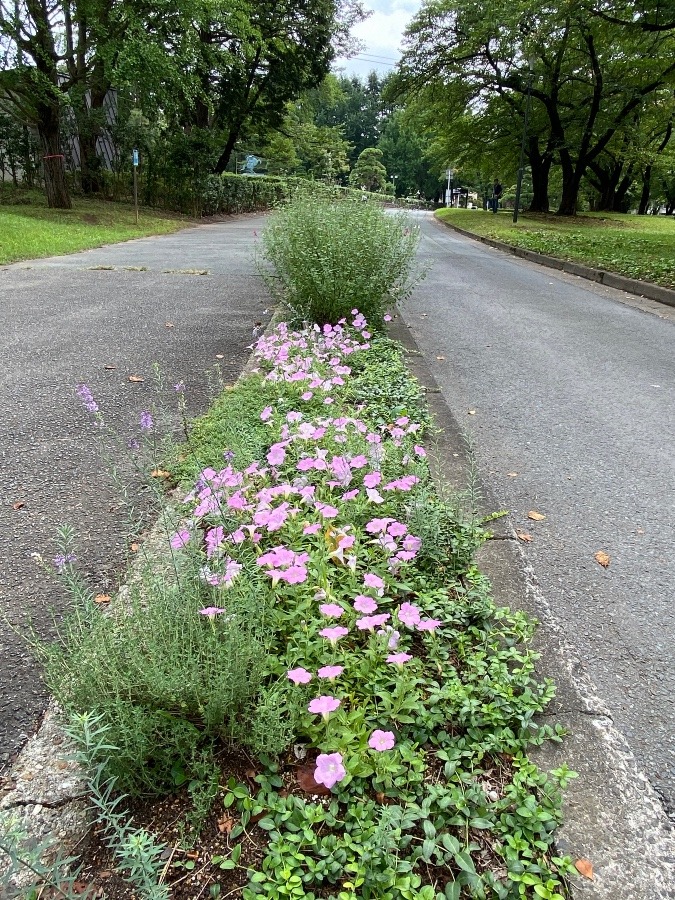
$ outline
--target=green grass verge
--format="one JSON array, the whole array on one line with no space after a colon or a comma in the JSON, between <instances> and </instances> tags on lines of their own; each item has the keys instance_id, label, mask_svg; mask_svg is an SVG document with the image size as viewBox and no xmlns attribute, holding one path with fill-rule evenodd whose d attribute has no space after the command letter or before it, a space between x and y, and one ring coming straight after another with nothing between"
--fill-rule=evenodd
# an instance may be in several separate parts
<instances>
[{"instance_id":1,"label":"green grass verge","mask_svg":"<svg viewBox=\"0 0 675 900\"><path fill-rule=\"evenodd\" d=\"M435 213L440 220L478 234L526 249L672 288L675 288L675 218L662 216L636 216L624 214L592 213L570 218L539 214L522 214L517 224L513 224L511 211L501 211L496 215L480 210L443 209Z\"/></svg>"},{"instance_id":2,"label":"green grass verge","mask_svg":"<svg viewBox=\"0 0 675 900\"><path fill-rule=\"evenodd\" d=\"M139 211L139 225L135 225L135 213L132 205L95 200L74 199L72 210L57 210L48 208L44 199L39 193L31 191L14 191L0 188L0 265L18 261L71 253L112 243L150 235L170 233L186 226L190 220L175 214L160 212L144 208Z\"/></svg>"}]
</instances>

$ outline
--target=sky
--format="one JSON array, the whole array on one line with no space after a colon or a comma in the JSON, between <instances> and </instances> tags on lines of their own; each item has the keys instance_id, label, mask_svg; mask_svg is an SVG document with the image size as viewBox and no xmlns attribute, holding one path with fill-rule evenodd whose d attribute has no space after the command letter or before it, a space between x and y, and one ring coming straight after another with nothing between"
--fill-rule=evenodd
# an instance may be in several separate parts
<instances>
[{"instance_id":1,"label":"sky","mask_svg":"<svg viewBox=\"0 0 675 900\"><path fill-rule=\"evenodd\" d=\"M355 27L353 33L364 44L364 49L355 57L349 60L339 59L334 62L333 70L350 75L364 76L374 69L383 75L391 71L400 57L400 46L404 30L421 5L421 0L366 0L364 7L373 11L371 16L364 22Z\"/></svg>"}]
</instances>

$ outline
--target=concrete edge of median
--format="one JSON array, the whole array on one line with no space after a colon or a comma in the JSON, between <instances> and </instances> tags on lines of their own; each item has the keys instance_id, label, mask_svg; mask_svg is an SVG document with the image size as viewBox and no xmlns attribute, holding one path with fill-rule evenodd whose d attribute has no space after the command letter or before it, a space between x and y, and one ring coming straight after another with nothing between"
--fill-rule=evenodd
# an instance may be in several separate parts
<instances>
[{"instance_id":1,"label":"concrete edge of median","mask_svg":"<svg viewBox=\"0 0 675 900\"><path fill-rule=\"evenodd\" d=\"M436 216L437 221L460 234L494 248L534 263L568 273L619 290L644 297L670 306L675 307L675 290L648 282L630 278L574 262L553 257L513 245L472 232Z\"/></svg>"},{"instance_id":2,"label":"concrete edge of median","mask_svg":"<svg viewBox=\"0 0 675 900\"><path fill-rule=\"evenodd\" d=\"M569 731L562 743L551 742L531 754L539 766L548 771L566 764L580 775L565 790L563 823L557 833L558 848L575 859L590 859L594 868L594 879L575 878L571 894L579 900L672 900L675 896L675 831L659 798L638 765L628 745L612 721L611 711L599 696L574 648L567 640L562 627L551 610L508 516L491 523L493 537L479 551L477 562L482 572L490 579L497 604L525 611L540 622L533 646L541 654L537 667L538 674L555 680L557 693L546 714L546 721L563 724ZM390 335L405 346L409 367L424 389L428 404L439 430L430 457L435 476L454 490L465 489L473 464L465 435L451 412L434 377L411 332L398 315L390 329ZM499 509L485 486L479 485L485 513Z\"/></svg>"}]
</instances>

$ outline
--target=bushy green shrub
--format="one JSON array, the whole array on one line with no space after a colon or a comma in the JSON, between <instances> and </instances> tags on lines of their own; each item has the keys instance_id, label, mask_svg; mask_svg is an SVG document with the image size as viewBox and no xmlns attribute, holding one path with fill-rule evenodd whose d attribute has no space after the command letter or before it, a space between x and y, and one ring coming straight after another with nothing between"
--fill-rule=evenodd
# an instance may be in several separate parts
<instances>
[{"instance_id":1,"label":"bushy green shrub","mask_svg":"<svg viewBox=\"0 0 675 900\"><path fill-rule=\"evenodd\" d=\"M200 559L197 553L172 579L146 573L143 586L127 600L118 599L110 615L103 615L89 599L81 599L74 613L61 628L60 641L37 650L44 661L46 686L69 715L94 711L108 728L107 737L117 749L106 764L106 776L115 778L119 788L129 793L158 792L172 788L175 767L188 771L215 738L248 747L250 719L264 678L267 662L266 599L258 584L255 566L247 573L243 572L227 595L227 614L211 620L198 611L213 604L212 590L201 580L198 568ZM281 723L276 729L274 750L283 729ZM260 735L255 736L256 749L260 749Z\"/></svg>"},{"instance_id":2,"label":"bushy green shrub","mask_svg":"<svg viewBox=\"0 0 675 900\"><path fill-rule=\"evenodd\" d=\"M272 267L263 271L271 289L288 307L296 320L322 323L336 323L357 307L365 316L372 327L382 328L385 307L407 297L414 282L412 271L419 235L417 227L403 214L387 214L379 205L349 200L336 200L298 196L291 203L276 211L263 235L264 258Z\"/></svg>"}]
</instances>

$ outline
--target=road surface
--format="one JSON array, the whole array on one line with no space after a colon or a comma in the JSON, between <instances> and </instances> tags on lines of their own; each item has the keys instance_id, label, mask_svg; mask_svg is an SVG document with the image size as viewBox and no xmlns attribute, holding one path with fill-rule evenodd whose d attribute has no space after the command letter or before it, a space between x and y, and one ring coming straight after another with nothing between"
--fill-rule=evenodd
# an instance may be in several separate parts
<instances>
[{"instance_id":1,"label":"road surface","mask_svg":"<svg viewBox=\"0 0 675 900\"><path fill-rule=\"evenodd\" d=\"M612 712L614 720L672 815L675 807L675 310L511 257L454 233L424 212L417 215L422 231L419 258L430 270L402 311L455 416L474 437L479 471L499 505L511 510L516 527L533 537L525 549L542 591ZM609 555L611 562L605 569L593 558L599 550ZM547 517L537 522L527 518L531 510Z\"/></svg>"},{"instance_id":2,"label":"road surface","mask_svg":"<svg viewBox=\"0 0 675 900\"><path fill-rule=\"evenodd\" d=\"M89 384L107 419L125 439L138 437L139 413L149 407L153 394L153 363L158 363L170 385L184 380L190 412L204 411L208 402L208 370L219 364L226 382L235 379L248 357L254 323L267 322L268 295L255 269L252 250L262 221L261 217L243 217L189 229L171 235L128 242L68 256L0 267L0 409L0 613L4 618L0 630L0 770L7 765L36 727L47 700L37 669L21 633L30 617L41 634L49 632L52 607L58 621L68 603L50 577L34 563L33 552L53 558L55 526L69 522L79 531L79 559L90 585L100 592L108 591L122 570L128 550L127 514L99 456L95 431L74 394L77 383ZM131 484L129 467L118 457L126 481ZM129 383L129 374L144 377L144 382ZM209 275L188 274L197 270L209 270Z\"/></svg>"}]
</instances>

